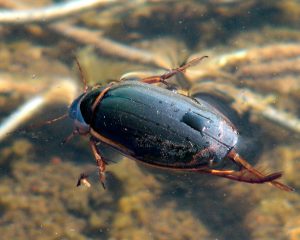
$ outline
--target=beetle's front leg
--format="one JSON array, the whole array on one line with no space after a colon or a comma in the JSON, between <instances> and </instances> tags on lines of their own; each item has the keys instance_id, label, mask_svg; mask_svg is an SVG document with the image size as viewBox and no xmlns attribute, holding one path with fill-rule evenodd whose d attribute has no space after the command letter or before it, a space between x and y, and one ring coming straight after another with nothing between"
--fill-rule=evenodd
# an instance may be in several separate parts
<instances>
[{"instance_id":1,"label":"beetle's front leg","mask_svg":"<svg viewBox=\"0 0 300 240\"><path fill-rule=\"evenodd\" d=\"M108 84L106 88L102 90L100 94L97 97L92 106L92 112L94 112L98 104L100 103L104 96L111 88L115 83L116 82L110 82L112 83Z\"/></svg>"},{"instance_id":2,"label":"beetle's front leg","mask_svg":"<svg viewBox=\"0 0 300 240\"><path fill-rule=\"evenodd\" d=\"M96 145L96 142L92 136L90 139L90 145L94 156L97 164L99 176L99 179L104 189L106 188L105 185L105 168L106 164L101 155L101 154L98 149Z\"/></svg>"}]
</instances>

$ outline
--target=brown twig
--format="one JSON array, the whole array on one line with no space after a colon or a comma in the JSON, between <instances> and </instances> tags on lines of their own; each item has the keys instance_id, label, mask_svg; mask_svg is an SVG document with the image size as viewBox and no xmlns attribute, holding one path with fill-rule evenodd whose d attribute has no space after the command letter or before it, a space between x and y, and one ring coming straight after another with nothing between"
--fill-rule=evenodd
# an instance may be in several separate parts
<instances>
[{"instance_id":1,"label":"brown twig","mask_svg":"<svg viewBox=\"0 0 300 240\"><path fill-rule=\"evenodd\" d=\"M0 10L0 24L18 24L39 23L43 23L55 20L66 17L72 15L101 6L116 2L118 0L75 0L77 1L66 2L61 4L57 4L50 6L40 8L25 10L21 9L19 10L13 9L15 10Z\"/></svg>"},{"instance_id":2,"label":"brown twig","mask_svg":"<svg viewBox=\"0 0 300 240\"><path fill-rule=\"evenodd\" d=\"M62 35L72 39L82 44L88 45L92 45L102 53L106 55L128 60L134 62L162 67L164 65L159 58L149 52L119 43L102 36L100 31L95 31L73 25L72 23L64 21L65 22L53 23L47 25L50 29ZM117 0L79 0L71 2L37 9L25 10L18 10L18 4L11 5L15 10L11 10L0 11L0 23L12 24L39 23L45 23L65 17L101 6L106 6L111 3L119 1ZM20 8L24 8L23 4Z\"/></svg>"},{"instance_id":3,"label":"brown twig","mask_svg":"<svg viewBox=\"0 0 300 240\"><path fill-rule=\"evenodd\" d=\"M77 27L69 23L64 22L60 23L54 24L49 25L49 28L60 34L65 36L71 38L76 41L84 44L93 46L104 54L125 59L130 61L159 66L161 66L161 64L156 56L145 50L138 49L133 47L122 44L109 39L102 36L100 31L94 31L83 28Z\"/></svg>"}]
</instances>

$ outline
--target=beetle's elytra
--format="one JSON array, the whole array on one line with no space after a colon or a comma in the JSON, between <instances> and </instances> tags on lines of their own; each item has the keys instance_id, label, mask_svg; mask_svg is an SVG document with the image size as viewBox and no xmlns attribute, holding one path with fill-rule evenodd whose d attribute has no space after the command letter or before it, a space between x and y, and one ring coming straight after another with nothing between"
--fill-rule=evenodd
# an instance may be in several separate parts
<instances>
[{"instance_id":1,"label":"beetle's elytra","mask_svg":"<svg viewBox=\"0 0 300 240\"><path fill-rule=\"evenodd\" d=\"M197 63L204 57L193 60L181 67L172 70L160 76L153 76L136 81L122 81L90 90L86 89L82 95L75 99L70 108L69 115L74 121L75 129L73 134L82 134L90 136L90 144L97 163L101 183L104 188L105 164L101 151L95 144L102 144L107 145L117 150L126 156L154 166L210 174L248 183L263 183L268 182L282 190L290 191L294 189L277 181L282 174L278 172L266 175L257 170L236 153L235 147L239 139L238 131L230 121L213 106L203 100L184 96L152 84L161 82L165 84L167 79ZM218 166L224 161L232 161L238 166L240 170L222 169Z\"/></svg>"}]
</instances>

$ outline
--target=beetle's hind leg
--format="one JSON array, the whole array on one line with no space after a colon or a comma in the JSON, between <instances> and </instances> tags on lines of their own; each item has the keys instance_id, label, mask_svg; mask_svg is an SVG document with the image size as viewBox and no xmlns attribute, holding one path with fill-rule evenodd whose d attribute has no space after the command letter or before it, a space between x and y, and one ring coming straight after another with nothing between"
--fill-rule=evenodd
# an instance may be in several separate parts
<instances>
[{"instance_id":1,"label":"beetle's hind leg","mask_svg":"<svg viewBox=\"0 0 300 240\"><path fill-rule=\"evenodd\" d=\"M263 183L268 182L274 186L282 190L287 191L294 191L294 189L276 180L282 176L282 172L277 172L269 174L264 174L259 171L250 165L247 161L243 159L236 153L234 149L233 149L228 153L227 157L237 164L240 168L240 170L219 170L206 167L198 169L197 168L189 169L191 171L200 172L209 174L243 182L260 184ZM200 152L195 155L195 157L201 156L206 152ZM210 156L206 156L206 158L208 157Z\"/></svg>"},{"instance_id":2,"label":"beetle's hind leg","mask_svg":"<svg viewBox=\"0 0 300 240\"><path fill-rule=\"evenodd\" d=\"M99 179L104 189L106 188L105 185L105 170L106 164L98 149L96 145L97 142L91 136L90 140L90 144L92 151L93 154L95 158L98 169L99 177Z\"/></svg>"},{"instance_id":3,"label":"beetle's hind leg","mask_svg":"<svg viewBox=\"0 0 300 240\"><path fill-rule=\"evenodd\" d=\"M283 175L279 172L278 172L263 176L257 176L253 174L246 169L243 169L239 171L229 170L224 170L204 169L200 169L199 172L202 172L226 178L233 180L250 183L254 183L259 184L267 182L271 182L278 178L279 178Z\"/></svg>"},{"instance_id":4,"label":"beetle's hind leg","mask_svg":"<svg viewBox=\"0 0 300 240\"><path fill-rule=\"evenodd\" d=\"M240 165L242 168L241 172L242 171L247 172L253 176L255 176L259 178L263 178L266 177L265 175L250 165L247 161L240 157L238 153L233 149L228 153L228 157L236 163ZM294 189L280 182L277 181L276 182L275 179L268 181L271 184L276 187L282 190L287 191L294 191ZM275 175L276 173L272 174L269 175ZM280 174L279 178L281 176ZM278 172L277 174L279 174Z\"/></svg>"}]
</instances>

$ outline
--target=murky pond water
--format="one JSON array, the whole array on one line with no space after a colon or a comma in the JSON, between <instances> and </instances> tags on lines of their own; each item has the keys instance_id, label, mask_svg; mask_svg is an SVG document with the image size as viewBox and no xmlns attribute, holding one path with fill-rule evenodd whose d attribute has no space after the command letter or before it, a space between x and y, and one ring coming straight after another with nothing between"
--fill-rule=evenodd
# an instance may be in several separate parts
<instances>
[{"instance_id":1,"label":"murky pond water","mask_svg":"<svg viewBox=\"0 0 300 240\"><path fill-rule=\"evenodd\" d=\"M0 4L0 221L1 239L203 239L300 239L300 175L300 79L299 75L300 39L299 20L300 2L296 0L284 1L225 1L220 0L194 1L71 1L14 1L2 0ZM84 89L74 57L76 56L89 85L106 84L123 76L145 77L160 74L177 67L196 57L206 55L210 57L169 81L179 89L214 97L218 105L237 126L241 136L239 152L265 174L283 170L283 176L280 181L294 188L296 192L284 192L268 184L248 184L197 173L165 170L143 165L114 153L105 153L108 160L105 191L99 182L97 168L86 136L77 136L62 146L61 142L73 131L73 121L67 118L47 123L49 119L54 119L67 113L69 105ZM82 172L90 174L91 187L76 187L77 180Z\"/></svg>"}]
</instances>

